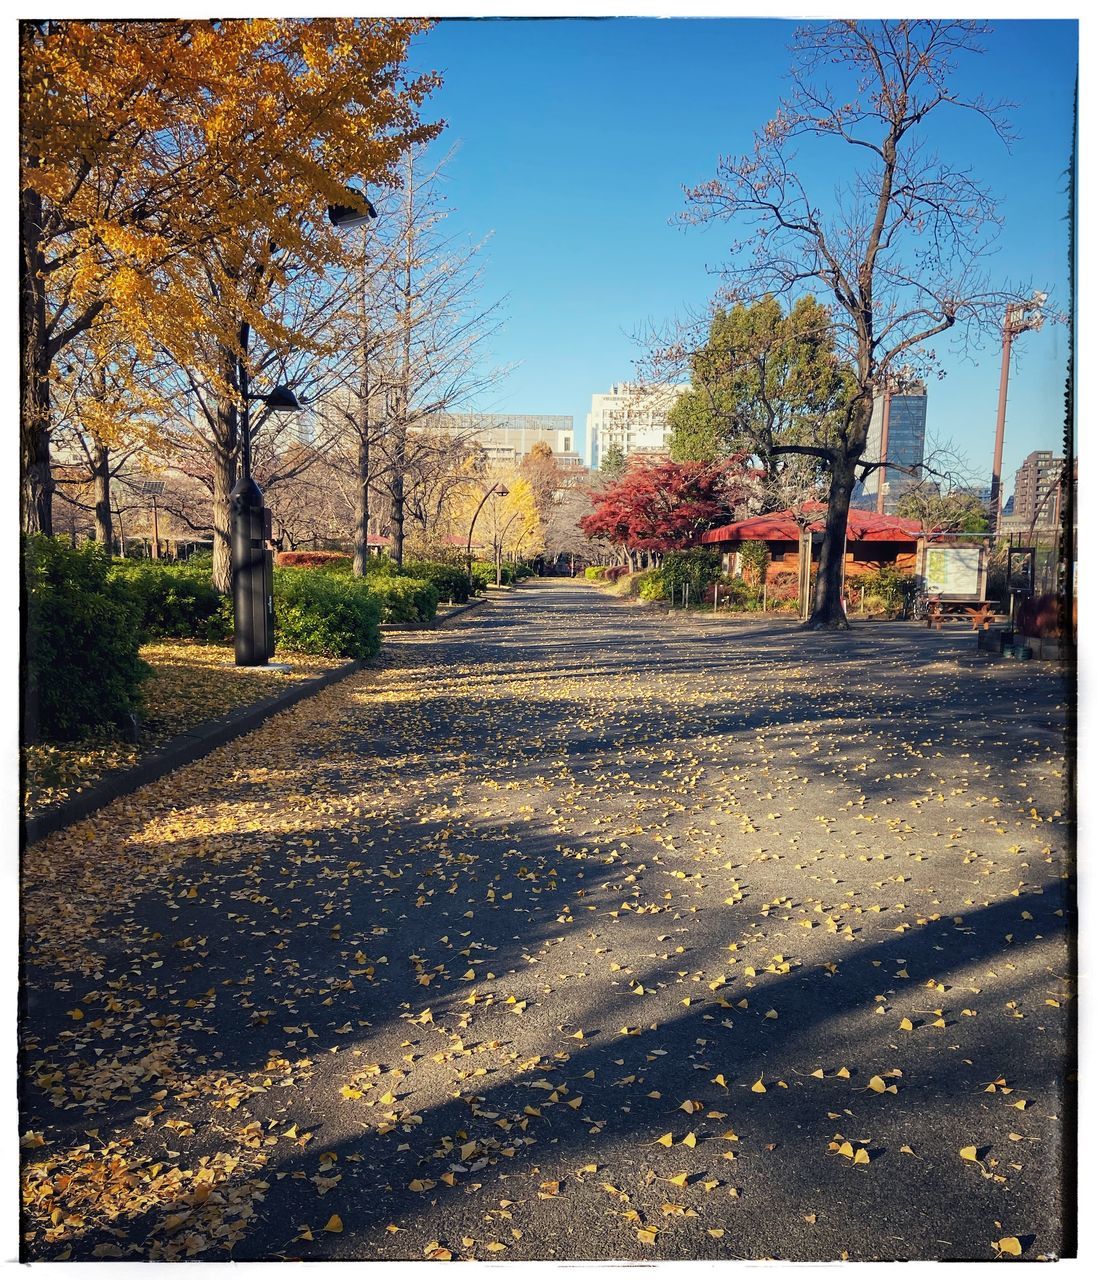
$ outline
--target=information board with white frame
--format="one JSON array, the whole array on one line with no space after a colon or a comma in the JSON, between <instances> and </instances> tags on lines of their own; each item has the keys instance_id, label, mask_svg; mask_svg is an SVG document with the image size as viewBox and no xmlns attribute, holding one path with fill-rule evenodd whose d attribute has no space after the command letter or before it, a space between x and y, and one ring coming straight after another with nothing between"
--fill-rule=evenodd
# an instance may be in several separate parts
<instances>
[{"instance_id":1,"label":"information board with white frame","mask_svg":"<svg viewBox=\"0 0 1097 1280\"><path fill-rule=\"evenodd\" d=\"M930 543L923 541L920 545L920 573L926 594L944 599L982 601L985 597L986 573L986 547L981 544Z\"/></svg>"}]
</instances>

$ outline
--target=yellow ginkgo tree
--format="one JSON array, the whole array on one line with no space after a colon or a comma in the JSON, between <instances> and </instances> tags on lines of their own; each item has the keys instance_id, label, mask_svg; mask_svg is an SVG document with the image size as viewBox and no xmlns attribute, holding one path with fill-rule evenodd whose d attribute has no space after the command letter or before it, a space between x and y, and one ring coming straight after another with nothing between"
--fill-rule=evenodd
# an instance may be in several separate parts
<instances>
[{"instance_id":1,"label":"yellow ginkgo tree","mask_svg":"<svg viewBox=\"0 0 1097 1280\"><path fill-rule=\"evenodd\" d=\"M347 185L394 184L396 163L409 146L432 137L440 126L422 123L418 112L438 77L404 75L409 42L429 25L415 19L290 19L110 21L36 20L21 27L21 163L20 167L23 522L27 530L52 531L50 372L57 355L106 312L145 358L157 343L185 359L200 359L212 331L220 358L208 373L229 395L237 391L242 334L258 324L263 301L251 248L262 244L261 267L281 253L308 270L320 272L342 252L337 235L326 221L327 206L356 202Z\"/></svg>"}]
</instances>

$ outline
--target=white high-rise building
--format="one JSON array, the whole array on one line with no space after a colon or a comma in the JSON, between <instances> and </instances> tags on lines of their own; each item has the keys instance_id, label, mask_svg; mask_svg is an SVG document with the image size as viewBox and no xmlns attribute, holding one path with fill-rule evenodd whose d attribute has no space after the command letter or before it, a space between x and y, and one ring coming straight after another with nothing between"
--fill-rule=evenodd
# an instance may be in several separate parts
<instances>
[{"instance_id":1,"label":"white high-rise building","mask_svg":"<svg viewBox=\"0 0 1097 1280\"><path fill-rule=\"evenodd\" d=\"M595 393L592 397L592 406L586 421L586 463L592 470L598 468L608 451L615 446L626 456L638 453L660 454L668 452L671 430L668 420L669 411L685 387L669 384L641 388L629 383L614 383L608 393Z\"/></svg>"},{"instance_id":2,"label":"white high-rise building","mask_svg":"<svg viewBox=\"0 0 1097 1280\"><path fill-rule=\"evenodd\" d=\"M581 466L581 460L575 448L574 420L570 415L469 413L437 413L424 421L424 429L448 431L478 443L492 464L515 466L539 443L549 445L560 468L570 469Z\"/></svg>"}]
</instances>

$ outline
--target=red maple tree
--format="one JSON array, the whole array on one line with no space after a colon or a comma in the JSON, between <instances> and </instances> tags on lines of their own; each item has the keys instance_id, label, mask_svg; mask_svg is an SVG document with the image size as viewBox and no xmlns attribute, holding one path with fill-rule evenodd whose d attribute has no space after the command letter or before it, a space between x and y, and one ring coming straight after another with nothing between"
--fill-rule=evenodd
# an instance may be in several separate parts
<instances>
[{"instance_id":1,"label":"red maple tree","mask_svg":"<svg viewBox=\"0 0 1097 1280\"><path fill-rule=\"evenodd\" d=\"M635 460L619 480L592 494L594 510L579 522L584 533L591 539L600 538L631 551L667 552L690 545L700 533L734 519L735 509L749 498L758 473L746 465L746 455L737 455L714 463Z\"/></svg>"}]
</instances>

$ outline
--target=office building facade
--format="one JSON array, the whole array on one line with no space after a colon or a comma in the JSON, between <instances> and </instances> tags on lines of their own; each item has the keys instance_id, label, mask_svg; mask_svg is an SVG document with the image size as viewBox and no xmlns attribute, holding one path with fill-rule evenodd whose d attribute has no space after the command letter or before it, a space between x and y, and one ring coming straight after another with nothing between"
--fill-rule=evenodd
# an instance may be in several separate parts
<instances>
[{"instance_id":1,"label":"office building facade","mask_svg":"<svg viewBox=\"0 0 1097 1280\"><path fill-rule=\"evenodd\" d=\"M582 460L575 447L574 418L568 415L465 413L442 413L433 415L422 424L423 429L447 431L478 444L492 465L502 467L516 467L538 443L547 445L552 451L557 464L564 469L574 469L582 466Z\"/></svg>"},{"instance_id":2,"label":"office building facade","mask_svg":"<svg viewBox=\"0 0 1097 1280\"><path fill-rule=\"evenodd\" d=\"M668 420L669 411L685 387L663 383L653 388L639 388L629 383L614 383L608 392L593 394L591 411L587 414L585 459L588 468L597 469L609 451L616 448L625 456L641 453L656 455L668 453L671 430Z\"/></svg>"},{"instance_id":3,"label":"office building facade","mask_svg":"<svg viewBox=\"0 0 1097 1280\"><path fill-rule=\"evenodd\" d=\"M902 394L891 393L886 452L886 460L902 467L918 467L924 462L927 398L924 383L909 384ZM884 513L894 514L899 501L905 491L919 482L919 477L898 470L880 468L872 472L858 489L854 500L857 507L875 509L881 484L884 492ZM879 393L874 399L864 461L882 460L885 396Z\"/></svg>"}]
</instances>

